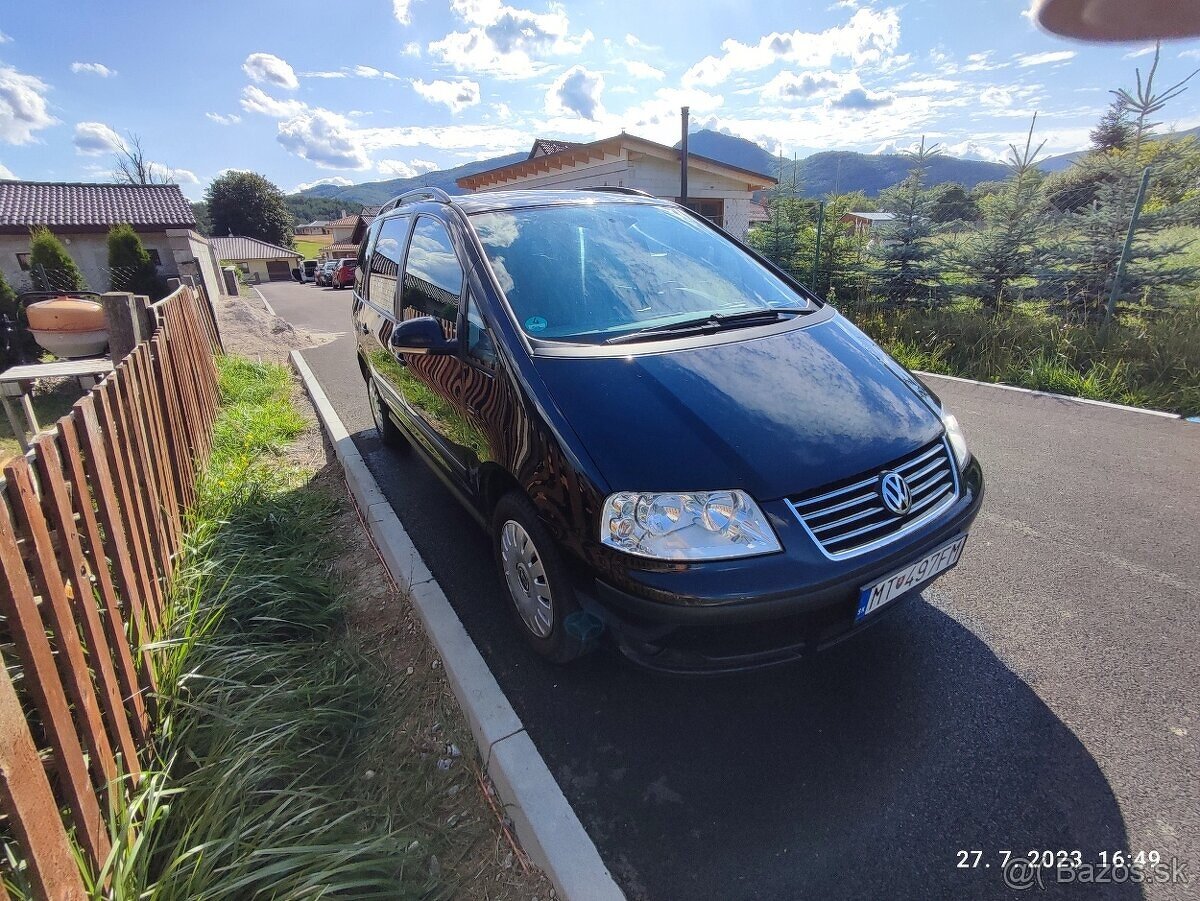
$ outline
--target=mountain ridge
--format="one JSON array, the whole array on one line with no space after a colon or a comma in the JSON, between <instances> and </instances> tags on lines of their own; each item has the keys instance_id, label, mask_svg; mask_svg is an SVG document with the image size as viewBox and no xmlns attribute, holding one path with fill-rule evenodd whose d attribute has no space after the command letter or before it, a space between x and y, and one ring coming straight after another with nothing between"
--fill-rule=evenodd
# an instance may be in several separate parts
<instances>
[{"instance_id":1,"label":"mountain ridge","mask_svg":"<svg viewBox=\"0 0 1200 901\"><path fill-rule=\"evenodd\" d=\"M819 197L832 192L862 191L871 197L904 179L911 165L907 157L896 153L867 154L855 151L837 150L822 151L796 160L781 159L753 141L705 129L689 134L689 151L735 166L790 181L794 172L800 193L807 197ZM527 157L527 152L521 151L408 178L389 179L346 186L323 184L288 196L299 198L318 198L345 202L346 207L379 205L406 191L421 187L438 187L452 195L463 193L455 182L457 178L520 161ZM929 183L957 182L969 189L981 182L1004 179L1008 171L1002 163L939 155L934 157L929 166ZM1040 164L1045 171L1061 171L1086 151L1078 151L1048 158ZM1199 127L1179 134L1200 135Z\"/></svg>"}]
</instances>

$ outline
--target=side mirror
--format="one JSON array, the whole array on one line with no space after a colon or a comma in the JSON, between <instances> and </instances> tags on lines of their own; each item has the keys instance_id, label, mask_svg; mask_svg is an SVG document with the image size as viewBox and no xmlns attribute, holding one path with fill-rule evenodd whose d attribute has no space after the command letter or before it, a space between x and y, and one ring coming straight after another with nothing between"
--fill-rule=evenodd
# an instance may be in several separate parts
<instances>
[{"instance_id":1,"label":"side mirror","mask_svg":"<svg viewBox=\"0 0 1200 901\"><path fill-rule=\"evenodd\" d=\"M457 340L445 338L442 327L438 320L431 316L422 316L400 322L392 332L390 343L393 350L398 352L418 354L441 355L454 354L457 349Z\"/></svg>"}]
</instances>

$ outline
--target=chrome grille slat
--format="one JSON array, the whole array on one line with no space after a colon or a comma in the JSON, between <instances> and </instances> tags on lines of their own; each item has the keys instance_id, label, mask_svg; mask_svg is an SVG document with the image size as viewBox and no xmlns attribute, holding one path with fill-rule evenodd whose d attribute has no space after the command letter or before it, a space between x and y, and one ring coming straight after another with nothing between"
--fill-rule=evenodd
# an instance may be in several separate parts
<instances>
[{"instance_id":1,"label":"chrome grille slat","mask_svg":"<svg viewBox=\"0 0 1200 901\"><path fill-rule=\"evenodd\" d=\"M928 522L952 504L959 490L957 469L951 450L943 437L908 454L870 475L859 477L849 484L809 497L789 498L787 502L808 533L827 556L836 559L853 556L884 545ZM883 505L878 486L881 476L890 471L900 474L909 485L912 504L903 515L895 515Z\"/></svg>"},{"instance_id":2,"label":"chrome grille slat","mask_svg":"<svg viewBox=\"0 0 1200 901\"><path fill-rule=\"evenodd\" d=\"M813 528L812 531L818 535L830 529L856 521L876 513L885 512L884 507L871 507L865 511Z\"/></svg>"}]
</instances>

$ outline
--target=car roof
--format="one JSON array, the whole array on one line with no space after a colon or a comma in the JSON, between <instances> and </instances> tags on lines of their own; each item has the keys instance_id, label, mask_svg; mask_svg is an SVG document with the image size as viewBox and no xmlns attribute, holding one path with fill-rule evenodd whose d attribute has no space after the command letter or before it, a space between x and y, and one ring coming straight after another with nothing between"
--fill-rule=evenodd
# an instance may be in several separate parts
<instances>
[{"instance_id":1,"label":"car roof","mask_svg":"<svg viewBox=\"0 0 1200 901\"><path fill-rule=\"evenodd\" d=\"M565 204L587 204L604 203L663 204L667 202L648 195L619 193L619 190L607 191L541 189L535 190L491 191L452 197L452 203L469 215L477 212L509 210L541 206Z\"/></svg>"}]
</instances>

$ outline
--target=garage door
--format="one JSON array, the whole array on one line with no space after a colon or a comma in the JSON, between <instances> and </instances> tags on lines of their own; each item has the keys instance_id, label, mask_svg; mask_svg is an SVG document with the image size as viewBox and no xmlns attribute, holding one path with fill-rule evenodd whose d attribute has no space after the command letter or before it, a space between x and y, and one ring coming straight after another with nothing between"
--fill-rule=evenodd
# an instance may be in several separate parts
<instances>
[{"instance_id":1,"label":"garage door","mask_svg":"<svg viewBox=\"0 0 1200 901\"><path fill-rule=\"evenodd\" d=\"M288 280L292 279L290 263L286 260L273 260L267 262L267 270L269 280Z\"/></svg>"}]
</instances>

